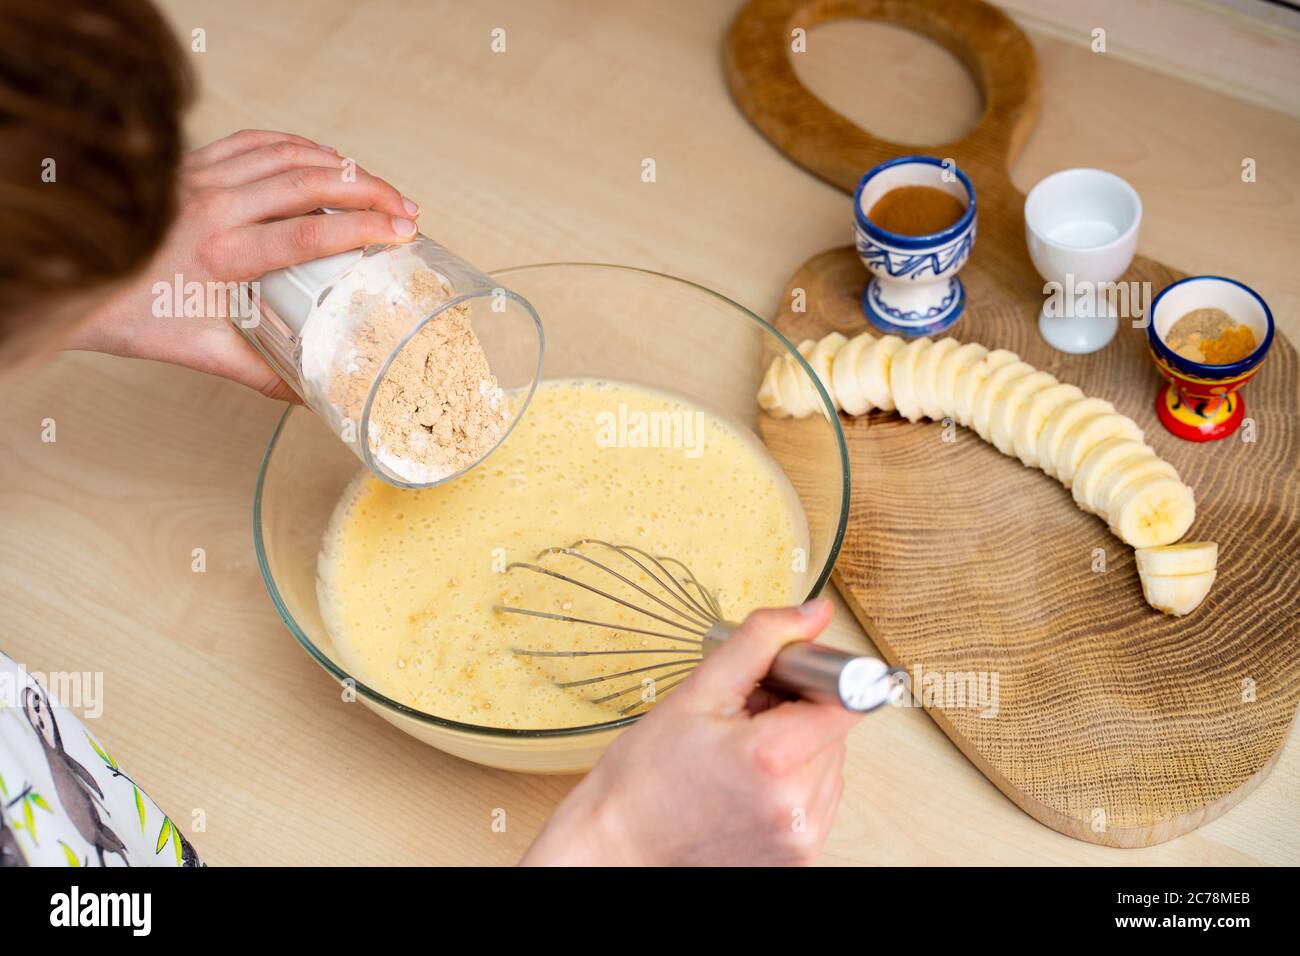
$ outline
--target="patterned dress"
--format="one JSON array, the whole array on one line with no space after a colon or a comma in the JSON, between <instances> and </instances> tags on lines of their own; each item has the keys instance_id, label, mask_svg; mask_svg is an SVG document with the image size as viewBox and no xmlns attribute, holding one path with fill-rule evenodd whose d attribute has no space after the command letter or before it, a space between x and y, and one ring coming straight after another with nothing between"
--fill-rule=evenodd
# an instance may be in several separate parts
<instances>
[{"instance_id":1,"label":"patterned dress","mask_svg":"<svg viewBox=\"0 0 1300 956\"><path fill-rule=\"evenodd\" d=\"M0 653L0 866L202 866L177 822L171 819L120 769L108 750L71 711L59 705L20 665Z\"/></svg>"}]
</instances>

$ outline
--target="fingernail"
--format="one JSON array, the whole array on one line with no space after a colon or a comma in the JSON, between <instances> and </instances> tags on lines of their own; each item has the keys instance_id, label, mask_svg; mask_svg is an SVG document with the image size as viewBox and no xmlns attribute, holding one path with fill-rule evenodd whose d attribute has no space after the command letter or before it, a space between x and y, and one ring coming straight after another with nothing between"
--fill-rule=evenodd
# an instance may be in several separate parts
<instances>
[{"instance_id":1,"label":"fingernail","mask_svg":"<svg viewBox=\"0 0 1300 956\"><path fill-rule=\"evenodd\" d=\"M319 149L338 155L337 149L331 146L317 144Z\"/></svg>"},{"instance_id":2,"label":"fingernail","mask_svg":"<svg viewBox=\"0 0 1300 956\"><path fill-rule=\"evenodd\" d=\"M408 198L403 197L403 203L406 211L411 217L415 217L418 213L419 209L419 205Z\"/></svg>"},{"instance_id":3,"label":"fingernail","mask_svg":"<svg viewBox=\"0 0 1300 956\"><path fill-rule=\"evenodd\" d=\"M393 217L391 221L395 233L402 238L409 238L415 234L416 230L416 226L414 222L408 219Z\"/></svg>"},{"instance_id":4,"label":"fingernail","mask_svg":"<svg viewBox=\"0 0 1300 956\"><path fill-rule=\"evenodd\" d=\"M816 616L820 614L829 603L829 599L823 597L819 597L803 603L798 609L801 614L807 616Z\"/></svg>"}]
</instances>

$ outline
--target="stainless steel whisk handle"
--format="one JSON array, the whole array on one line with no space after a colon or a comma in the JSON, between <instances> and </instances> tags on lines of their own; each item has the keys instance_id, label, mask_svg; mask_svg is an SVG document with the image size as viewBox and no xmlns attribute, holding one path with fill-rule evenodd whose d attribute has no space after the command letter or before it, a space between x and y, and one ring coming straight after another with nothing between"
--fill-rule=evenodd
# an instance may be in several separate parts
<instances>
[{"instance_id":1,"label":"stainless steel whisk handle","mask_svg":"<svg viewBox=\"0 0 1300 956\"><path fill-rule=\"evenodd\" d=\"M838 704L852 711L865 713L900 698L907 686L899 679L900 671L875 658L850 654L808 642L800 641L789 644L778 653L767 676L761 683L766 688L819 702ZM729 622L719 622L710 627L703 640L703 653L706 657L728 639L740 625Z\"/></svg>"}]
</instances>

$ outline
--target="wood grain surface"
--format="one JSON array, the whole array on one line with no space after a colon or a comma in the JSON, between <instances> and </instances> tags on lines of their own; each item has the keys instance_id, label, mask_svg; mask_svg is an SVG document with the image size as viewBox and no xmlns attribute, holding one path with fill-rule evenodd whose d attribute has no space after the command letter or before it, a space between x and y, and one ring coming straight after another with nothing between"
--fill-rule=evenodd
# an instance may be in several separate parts
<instances>
[{"instance_id":1,"label":"wood grain surface","mask_svg":"<svg viewBox=\"0 0 1300 956\"><path fill-rule=\"evenodd\" d=\"M860 622L891 663L909 669L919 694L924 674L998 675L997 706L941 700L928 711L959 748L1008 796L1038 820L1079 839L1129 848L1163 842L1213 819L1253 790L1276 760L1300 699L1300 579L1291 555L1300 544L1300 435L1297 352L1282 334L1245 396L1255 432L1208 444L1185 443L1164 432L1152 403L1160 380L1148 355L1145 330L1126 320L1110 346L1087 357L1058 353L1041 340L1034 320L1042 304L1042 284L1025 251L1022 196L1005 170L1035 117L1037 80L1028 40L1000 12L981 3L755 0L738 17L728 43L729 76L736 98L758 127L795 160L849 193L864 170L892 156L923 151L955 159L976 184L979 238L962 276L970 298L952 337L1016 351L1025 361L1112 403L1139 422L1152 445L1197 493L1198 516L1186 539L1218 541L1221 555L1216 587L1197 613L1179 620L1152 611L1142 597L1131 549L1075 506L1067 490L964 430L908 422L889 412L842 418L853 469L852 515L833 579ZM967 135L927 150L880 140L815 100L796 75L787 50L791 26L849 14L900 22L949 44L980 84L985 111ZM852 246L814 256L789 281L776 324L792 341L869 330L859 306L866 273ZM762 437L796 479L803 460L792 423L765 418ZM1183 275L1140 255L1121 281L1146 283L1152 294ZM807 310L792 311L798 289Z\"/></svg>"},{"instance_id":2,"label":"wood grain surface","mask_svg":"<svg viewBox=\"0 0 1300 956\"><path fill-rule=\"evenodd\" d=\"M361 706L341 702L336 686L287 634L266 594L251 546L251 501L258 465L283 408L226 382L152 363L68 353L24 377L0 382L0 648L33 669L92 670L104 674L105 710L91 730L174 819L203 809L207 828L189 837L210 864L511 864L576 780L512 775L461 762L415 741ZM719 53L739 3L488 0L484 2L165 0L161 6L181 38L205 29L206 53L191 53L201 92L186 126L195 146L243 127L295 130L339 148L422 204L424 229L485 270L536 261L597 260L645 266L699 281L764 314L775 314L794 265L849 237L848 205L842 192L801 171L760 137L730 99ZM1065 165L1100 165L1132 181L1144 199L1143 252L1192 272L1224 271L1261 290L1293 342L1300 333L1300 206L1292 168L1300 147L1300 121L1088 51L1087 44L1031 34L1048 103L1011 172L1021 190ZM1034 821L987 781L922 709L895 709L863 721L849 738L844 797L822 860L829 864L1300 864L1300 749L1294 729L1272 774L1233 812L1163 845L1126 851L1072 840ZM912 32L847 20L813 27L798 73L813 90L856 123L913 142L939 141L973 121L979 100L948 55ZM852 615L840 605L825 640L845 648L872 650ZM1260 180L1245 186L1239 177L1242 156L1258 159ZM658 182L641 182L641 160L658 159ZM507 30L508 53L491 53L492 29ZM58 421L58 442L40 442L43 418ZM207 572L193 573L192 548L206 548ZM504 833L491 827L496 808L509 815Z\"/></svg>"}]
</instances>

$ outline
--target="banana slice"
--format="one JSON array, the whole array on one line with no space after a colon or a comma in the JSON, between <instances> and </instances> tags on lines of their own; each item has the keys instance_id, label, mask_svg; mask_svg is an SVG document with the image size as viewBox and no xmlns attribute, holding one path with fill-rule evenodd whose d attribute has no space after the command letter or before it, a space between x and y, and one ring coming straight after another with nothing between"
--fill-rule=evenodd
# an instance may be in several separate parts
<instances>
[{"instance_id":1,"label":"banana slice","mask_svg":"<svg viewBox=\"0 0 1300 956\"><path fill-rule=\"evenodd\" d=\"M810 354L805 357L831 400L831 404L836 410L840 404L836 401L832 383L832 367L837 353L847 340L844 335L834 331L816 342ZM811 389L814 410L824 410L824 406L815 389Z\"/></svg>"},{"instance_id":2,"label":"banana slice","mask_svg":"<svg viewBox=\"0 0 1300 956\"><path fill-rule=\"evenodd\" d=\"M872 405L865 392L862 380L857 371L862 352L876 340L870 333L864 332L844 343L835 355L831 367L831 391L839 408L849 415L858 416L870 411Z\"/></svg>"},{"instance_id":3,"label":"banana slice","mask_svg":"<svg viewBox=\"0 0 1300 956\"><path fill-rule=\"evenodd\" d=\"M758 395L758 403L775 418L806 417L814 410L815 393L806 374L789 355L782 355L774 358L760 387ZM813 343L809 339L796 348L806 357L811 356Z\"/></svg>"},{"instance_id":4,"label":"banana slice","mask_svg":"<svg viewBox=\"0 0 1300 956\"><path fill-rule=\"evenodd\" d=\"M1136 442L1142 442L1144 437L1142 430L1131 418L1118 413L1111 412L1090 416L1077 423L1065 436L1055 462L1058 477L1066 488L1071 488L1071 484L1085 456L1100 442L1117 437L1126 438Z\"/></svg>"},{"instance_id":5,"label":"banana slice","mask_svg":"<svg viewBox=\"0 0 1300 956\"><path fill-rule=\"evenodd\" d=\"M983 383L995 370L1020 360L1016 353L1003 349L996 349L988 353L980 359L966 367L959 376L954 387L954 413L957 422L966 428L970 426L976 394Z\"/></svg>"},{"instance_id":6,"label":"banana slice","mask_svg":"<svg viewBox=\"0 0 1300 956\"><path fill-rule=\"evenodd\" d=\"M938 374L942 361L958 348L959 342L950 338L944 338L933 342L917 362L915 373L915 390L916 400L924 416L937 421L943 417L938 394Z\"/></svg>"},{"instance_id":7,"label":"banana slice","mask_svg":"<svg viewBox=\"0 0 1300 956\"><path fill-rule=\"evenodd\" d=\"M890 373L890 383L895 404L900 415L913 422L918 421L923 415L916 397L915 376L917 363L932 344L932 340L926 336L907 343L892 359Z\"/></svg>"},{"instance_id":8,"label":"banana slice","mask_svg":"<svg viewBox=\"0 0 1300 956\"><path fill-rule=\"evenodd\" d=\"M1170 544L1179 540L1186 532L1195 518L1195 504L1191 489L1179 480L1157 475L1151 475L1133 482L1118 494L1111 505L1109 520L1111 531L1134 548L1147 548Z\"/></svg>"},{"instance_id":9,"label":"banana slice","mask_svg":"<svg viewBox=\"0 0 1300 956\"><path fill-rule=\"evenodd\" d=\"M1020 409L1033 394L1058 384L1056 378L1047 372L1035 370L1031 373L1016 379L1010 383L994 406L989 420L989 436L996 448L1004 455L1014 455L1014 423Z\"/></svg>"},{"instance_id":10,"label":"banana slice","mask_svg":"<svg viewBox=\"0 0 1300 956\"><path fill-rule=\"evenodd\" d=\"M1112 437L1098 443L1087 453L1077 469L1071 486L1072 494L1077 505L1083 510L1090 513L1101 513L1097 501L1097 492L1106 474L1123 463L1141 457L1154 457L1154 452L1142 442L1123 437Z\"/></svg>"},{"instance_id":11,"label":"banana slice","mask_svg":"<svg viewBox=\"0 0 1300 956\"><path fill-rule=\"evenodd\" d=\"M809 416L820 407L820 401L812 382L806 373L793 358L786 356L779 383L779 391L782 403L794 418L803 418ZM797 345L797 351L807 361L811 361L816 344L815 340L804 340Z\"/></svg>"},{"instance_id":12,"label":"banana slice","mask_svg":"<svg viewBox=\"0 0 1300 956\"><path fill-rule=\"evenodd\" d=\"M760 407L773 417L778 418L790 418L790 413L781 400L779 385L784 363L784 356L775 356L770 364L760 386L757 396L757 401Z\"/></svg>"},{"instance_id":13,"label":"banana slice","mask_svg":"<svg viewBox=\"0 0 1300 956\"><path fill-rule=\"evenodd\" d=\"M1057 462L1065 437L1073 427L1087 417L1114 411L1113 405L1106 400L1086 397L1070 403L1063 404L1054 410L1045 421L1038 437L1037 454L1039 467L1052 477L1058 477Z\"/></svg>"},{"instance_id":14,"label":"banana slice","mask_svg":"<svg viewBox=\"0 0 1300 956\"><path fill-rule=\"evenodd\" d=\"M940 364L937 374L936 393L938 406L942 417L956 420L955 397L955 386L960 375L973 364L988 354L988 349L978 343L965 343L948 354Z\"/></svg>"},{"instance_id":15,"label":"banana slice","mask_svg":"<svg viewBox=\"0 0 1300 956\"><path fill-rule=\"evenodd\" d=\"M1032 394L1016 413L1012 428L1015 453L1026 467L1039 467L1037 450L1038 438L1047 419L1053 412L1062 406L1085 398L1083 392L1076 386L1068 384L1057 384Z\"/></svg>"},{"instance_id":16,"label":"banana slice","mask_svg":"<svg viewBox=\"0 0 1300 956\"><path fill-rule=\"evenodd\" d=\"M971 426L984 441L991 441L990 430L990 419L994 406L1000 402L1004 394L1017 380L1033 373L1036 369L1021 360L1001 367L992 372L977 390L972 408Z\"/></svg>"},{"instance_id":17,"label":"banana slice","mask_svg":"<svg viewBox=\"0 0 1300 956\"><path fill-rule=\"evenodd\" d=\"M1118 500L1118 496L1135 482L1150 477L1163 477L1178 480L1178 475L1173 466L1153 453L1146 453L1123 459L1102 476L1093 495L1092 502L1095 512L1108 520L1113 506Z\"/></svg>"},{"instance_id":18,"label":"banana slice","mask_svg":"<svg viewBox=\"0 0 1300 956\"><path fill-rule=\"evenodd\" d=\"M1212 570L1204 573L1172 576L1140 574L1144 597L1153 608L1175 616L1183 616L1196 609L1208 594L1216 578L1217 571Z\"/></svg>"},{"instance_id":19,"label":"banana slice","mask_svg":"<svg viewBox=\"0 0 1300 956\"><path fill-rule=\"evenodd\" d=\"M1208 593L1216 577L1218 546L1213 542L1188 542L1188 543L1151 548L1140 548L1135 551L1135 559L1145 598L1151 606L1166 613L1182 616L1195 609Z\"/></svg>"},{"instance_id":20,"label":"banana slice","mask_svg":"<svg viewBox=\"0 0 1300 956\"><path fill-rule=\"evenodd\" d=\"M1178 576L1202 574L1214 571L1217 567L1218 545L1213 542L1188 542L1163 547L1139 549L1135 551L1136 565L1141 576Z\"/></svg>"},{"instance_id":21,"label":"banana slice","mask_svg":"<svg viewBox=\"0 0 1300 956\"><path fill-rule=\"evenodd\" d=\"M892 396L891 379L891 369L893 356L906 344L899 336L887 335L878 339L862 353L858 366L858 377L868 399L874 407L883 411L893 411L896 407Z\"/></svg>"}]
</instances>

